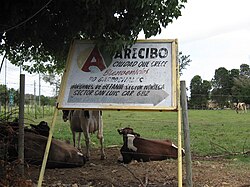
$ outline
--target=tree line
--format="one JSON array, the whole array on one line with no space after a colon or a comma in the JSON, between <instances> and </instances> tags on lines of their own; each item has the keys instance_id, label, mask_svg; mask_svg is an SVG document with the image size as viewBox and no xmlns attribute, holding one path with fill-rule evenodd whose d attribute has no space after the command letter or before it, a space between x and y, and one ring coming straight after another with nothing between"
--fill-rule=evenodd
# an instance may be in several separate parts
<instances>
[{"instance_id":1,"label":"tree line","mask_svg":"<svg viewBox=\"0 0 250 187\"><path fill-rule=\"evenodd\" d=\"M0 104L3 106L15 106L19 105L19 91L14 89L15 88L8 88L6 85L0 84ZM56 101L56 97L52 97L41 95L40 96L40 105L44 106L47 105L54 106ZM32 94L25 94L25 105L28 105L36 103L38 104L39 102L39 97Z\"/></svg>"},{"instance_id":2,"label":"tree line","mask_svg":"<svg viewBox=\"0 0 250 187\"><path fill-rule=\"evenodd\" d=\"M201 75L195 75L192 79L190 85L190 91L191 93L189 101L189 108L202 108L207 107L209 102L215 102L219 108L228 107L232 107L232 103L243 102L250 104L250 68L248 64L241 64L239 69L234 69L228 70L224 67L221 67L215 70L215 74L211 81L206 80L202 80Z\"/></svg>"}]
</instances>

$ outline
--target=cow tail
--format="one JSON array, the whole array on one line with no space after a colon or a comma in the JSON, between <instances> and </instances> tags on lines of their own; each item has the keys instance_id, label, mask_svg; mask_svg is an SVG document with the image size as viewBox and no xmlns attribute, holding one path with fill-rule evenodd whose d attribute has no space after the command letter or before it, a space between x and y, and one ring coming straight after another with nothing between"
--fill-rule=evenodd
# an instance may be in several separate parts
<instances>
[{"instance_id":1,"label":"cow tail","mask_svg":"<svg viewBox=\"0 0 250 187\"><path fill-rule=\"evenodd\" d=\"M90 114L89 111L84 111L84 116L87 120L88 119L90 118Z\"/></svg>"},{"instance_id":2,"label":"cow tail","mask_svg":"<svg viewBox=\"0 0 250 187\"><path fill-rule=\"evenodd\" d=\"M70 110L69 114L68 115L69 120L70 122L73 118L74 110Z\"/></svg>"}]
</instances>

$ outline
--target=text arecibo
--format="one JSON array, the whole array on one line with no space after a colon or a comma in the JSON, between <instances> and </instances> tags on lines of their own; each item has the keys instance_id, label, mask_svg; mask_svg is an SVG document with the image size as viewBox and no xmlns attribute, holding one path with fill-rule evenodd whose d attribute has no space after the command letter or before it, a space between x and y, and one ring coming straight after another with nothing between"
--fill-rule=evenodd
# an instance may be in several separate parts
<instances>
[{"instance_id":1,"label":"text arecibo","mask_svg":"<svg viewBox=\"0 0 250 187\"><path fill-rule=\"evenodd\" d=\"M155 48L151 47L153 48L125 48L124 50L116 52L114 59L149 59L153 59L158 58L162 59L167 57L168 55L168 49L163 47L164 48Z\"/></svg>"}]
</instances>

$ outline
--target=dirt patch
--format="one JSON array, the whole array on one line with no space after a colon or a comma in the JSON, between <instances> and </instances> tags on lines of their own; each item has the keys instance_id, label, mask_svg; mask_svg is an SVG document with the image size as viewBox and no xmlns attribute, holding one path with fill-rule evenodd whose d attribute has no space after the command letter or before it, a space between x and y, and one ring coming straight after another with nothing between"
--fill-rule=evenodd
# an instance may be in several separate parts
<instances>
[{"instance_id":1,"label":"dirt patch","mask_svg":"<svg viewBox=\"0 0 250 187\"><path fill-rule=\"evenodd\" d=\"M120 164L116 161L119 156L119 147L107 148L106 150L107 160L100 160L99 150L96 149L92 150L92 154L90 159L85 166L79 168L57 169L46 169L44 179L43 186L51 186L55 187L64 186L72 186L76 187L85 186L94 186L98 187L107 186L144 186L154 187L158 186L173 187L178 186L177 171L177 160L170 160L149 162L143 163L133 162L127 165ZM215 186L222 187L245 187L250 186L250 169L244 166L237 168L233 161L221 159L197 158L193 158L193 166L192 170L193 174L193 180L194 186L207 187ZM27 174L36 184L38 180L40 169L39 167L30 167ZM185 186L185 162L183 165L183 186Z\"/></svg>"}]
</instances>

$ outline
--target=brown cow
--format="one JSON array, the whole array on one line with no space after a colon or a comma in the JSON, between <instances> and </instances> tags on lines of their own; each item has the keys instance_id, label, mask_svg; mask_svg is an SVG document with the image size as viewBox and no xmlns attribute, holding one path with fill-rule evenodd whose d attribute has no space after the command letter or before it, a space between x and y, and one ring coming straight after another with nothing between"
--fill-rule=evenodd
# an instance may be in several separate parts
<instances>
[{"instance_id":1,"label":"brown cow","mask_svg":"<svg viewBox=\"0 0 250 187\"><path fill-rule=\"evenodd\" d=\"M71 145L62 141L54 139L52 139L46 167L51 168L58 168L75 167L82 166L86 163L86 159L83 155L78 149ZM47 137L40 135L34 134L36 133L25 132L25 141L24 145L25 145L24 153L25 157L25 161L32 164L40 165L42 162L47 142Z\"/></svg>"},{"instance_id":2,"label":"brown cow","mask_svg":"<svg viewBox=\"0 0 250 187\"><path fill-rule=\"evenodd\" d=\"M71 167L84 166L86 159L83 155L78 149L71 145L59 140L52 139L47 163L47 167L52 168L58 167L57 168ZM41 135L36 131L31 129L25 128L24 139L24 160L30 164L40 165L42 163L47 142L47 137ZM11 161L17 159L18 153L18 131L14 123L14 129L11 123L5 124L0 123L0 148L4 148L5 154L7 155L6 160Z\"/></svg>"},{"instance_id":3,"label":"brown cow","mask_svg":"<svg viewBox=\"0 0 250 187\"><path fill-rule=\"evenodd\" d=\"M167 159L171 158L176 159L178 158L178 150L177 146L174 145L172 141L168 140L150 140L142 138L141 138L139 134L134 132L132 128L125 128L121 129L118 129L118 133L122 135L123 135L123 145L120 151L122 155L122 160L118 160L123 163L127 164L134 160L146 162L149 161L158 161ZM182 150L182 154L184 155L184 150Z\"/></svg>"}]
</instances>

